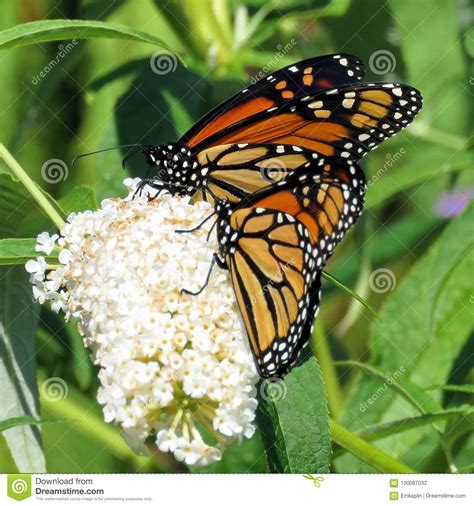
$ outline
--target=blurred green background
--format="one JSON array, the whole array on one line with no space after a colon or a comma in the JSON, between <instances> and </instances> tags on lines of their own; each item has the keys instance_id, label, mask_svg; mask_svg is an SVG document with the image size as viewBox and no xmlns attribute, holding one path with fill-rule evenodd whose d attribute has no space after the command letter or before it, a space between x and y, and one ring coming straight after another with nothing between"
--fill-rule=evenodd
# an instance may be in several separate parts
<instances>
[{"instance_id":1,"label":"blurred green background","mask_svg":"<svg viewBox=\"0 0 474 506\"><path fill-rule=\"evenodd\" d=\"M34 180L58 200L66 211L92 208L104 198L124 194L121 160L125 152L112 151L85 158L72 167L71 161L76 155L126 143L162 143L175 140L201 115L258 76L304 58L336 52L352 53L363 59L367 68L366 81L403 81L421 90L425 107L414 124L362 161L369 182L366 213L336 252L326 270L364 297L380 312L381 322L345 293L326 282L314 349L323 370L332 417L354 432L380 423L458 408L472 401L472 332L473 212L467 207L474 194L472 135L474 75L470 62L474 52L473 13L468 1L440 0L287 0L271 1L249 0L120 0L112 1L2 0L1 30L44 19L81 19L123 24L156 36L172 49L170 67L160 68L163 49L130 38L112 39L84 30L82 38L4 47L0 33L0 139ZM119 430L105 424L95 399L98 377L73 323L65 325L60 316L45 308L34 308L22 265L13 269L2 267L1 313L5 325L16 326L33 382L56 376L66 381L69 394L57 401L41 400L41 418L61 418L67 421L41 426L46 468L49 472L171 472L183 469L161 454L148 458L134 456L122 440ZM372 443L418 472L444 472L472 469L472 415L462 414L399 430ZM26 195L2 212L1 237L32 237L44 229L54 229ZM225 472L266 472L267 466L259 433L250 441L230 448L223 461L204 471ZM336 447L331 469L336 472L370 472L374 469ZM4 436L0 435L0 472L14 472L17 468ZM396 375L399 390L364 371L360 363L368 363L383 374ZM131 173L141 176L147 168L139 155L130 161ZM20 191L0 173L3 191ZM60 171L52 176L44 168L54 162ZM29 332L36 341L25 342Z\"/></svg>"}]
</instances>

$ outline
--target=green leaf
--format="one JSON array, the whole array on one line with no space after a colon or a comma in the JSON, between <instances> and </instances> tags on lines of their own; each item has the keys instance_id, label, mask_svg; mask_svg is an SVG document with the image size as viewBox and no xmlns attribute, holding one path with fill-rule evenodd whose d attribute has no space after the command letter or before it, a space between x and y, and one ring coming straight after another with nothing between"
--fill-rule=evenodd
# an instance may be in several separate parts
<instances>
[{"instance_id":1,"label":"green leaf","mask_svg":"<svg viewBox=\"0 0 474 506\"><path fill-rule=\"evenodd\" d=\"M406 157L405 164L402 157L399 167L389 170L380 169L381 175L373 184L369 184L366 204L367 208L372 208L382 203L390 197L409 188L435 178L444 177L471 168L473 153L468 151L463 151L455 152L448 149L437 147L428 147L428 149L421 150Z\"/></svg>"},{"instance_id":2,"label":"green leaf","mask_svg":"<svg viewBox=\"0 0 474 506\"><path fill-rule=\"evenodd\" d=\"M387 437L412 429L431 424L439 421L443 421L452 417L462 415L470 412L474 410L472 407L467 406L464 408L455 408L413 417L405 418L371 426L355 433L360 437L368 441L370 441Z\"/></svg>"},{"instance_id":3,"label":"green leaf","mask_svg":"<svg viewBox=\"0 0 474 506\"><path fill-rule=\"evenodd\" d=\"M431 410L436 409L438 406L435 400L423 390L402 377L405 372L404 366L393 374L385 374L374 367L364 363L348 360L350 361L336 361L335 364L339 366L353 366L359 368L376 380L380 381L384 385L383 392L377 388L376 395L379 398L387 389L391 389L400 395L405 399L421 413L425 414ZM368 402L368 407L363 404L362 412L372 406L372 402Z\"/></svg>"},{"instance_id":4,"label":"green leaf","mask_svg":"<svg viewBox=\"0 0 474 506\"><path fill-rule=\"evenodd\" d=\"M474 57L474 27L471 27L467 32L464 39L465 41L465 47L468 54L472 57Z\"/></svg>"},{"instance_id":5,"label":"green leaf","mask_svg":"<svg viewBox=\"0 0 474 506\"><path fill-rule=\"evenodd\" d=\"M0 220L0 238L25 237L30 237L36 235L42 231L52 229L52 222L38 204L32 197L24 186L7 174L0 174L0 216L2 216L2 220ZM50 202L58 211L63 212L59 209L58 205L47 193L42 192Z\"/></svg>"},{"instance_id":6,"label":"green leaf","mask_svg":"<svg viewBox=\"0 0 474 506\"><path fill-rule=\"evenodd\" d=\"M259 391L260 395L259 406L257 414L257 424L263 440L271 472L301 473L328 472L330 463L331 447L329 432L328 411L326 397L319 367L315 358L311 356L308 360L296 367L282 380L264 380L260 385Z\"/></svg>"},{"instance_id":7,"label":"green leaf","mask_svg":"<svg viewBox=\"0 0 474 506\"><path fill-rule=\"evenodd\" d=\"M468 384L464 385L441 385L433 386L425 388L425 390L438 390L456 392L460 392L470 394L474 394L474 385L472 384Z\"/></svg>"},{"instance_id":8,"label":"green leaf","mask_svg":"<svg viewBox=\"0 0 474 506\"><path fill-rule=\"evenodd\" d=\"M434 0L414 2L410 0L390 0L389 4L397 30L403 35L399 41L404 56L403 61L407 70L406 81L423 92L424 104L419 120L429 121L430 126L436 128L463 135L469 131L471 98L468 82L467 60L464 55L458 27L459 11L457 0ZM429 21L420 23L420 19L425 19L429 12ZM449 67L449 72L444 71Z\"/></svg>"},{"instance_id":9,"label":"green leaf","mask_svg":"<svg viewBox=\"0 0 474 506\"><path fill-rule=\"evenodd\" d=\"M18 25L9 29L0 32L0 49L16 48L21 46L53 41L71 39L81 39L104 38L120 39L151 44L162 48L171 51L165 43L159 38L152 34L125 25L91 20L79 20L59 19L57 20L49 20L35 21Z\"/></svg>"},{"instance_id":10,"label":"green leaf","mask_svg":"<svg viewBox=\"0 0 474 506\"><path fill-rule=\"evenodd\" d=\"M0 265L7 265L24 264L28 260L36 257L41 254L35 251L36 240L31 238L30 239L20 238L12 238L8 239L0 239Z\"/></svg>"},{"instance_id":11,"label":"green leaf","mask_svg":"<svg viewBox=\"0 0 474 506\"><path fill-rule=\"evenodd\" d=\"M74 187L66 196L59 199L59 203L64 211L68 214L75 212L82 212L88 210L96 210L98 206L95 196L94 190L90 187L83 185Z\"/></svg>"},{"instance_id":12,"label":"green leaf","mask_svg":"<svg viewBox=\"0 0 474 506\"><path fill-rule=\"evenodd\" d=\"M31 416L25 416L21 417L15 417L0 421L0 432L1 432L10 428L17 427L24 425L38 425L50 423L57 423L62 422L65 420L53 419L37 419Z\"/></svg>"},{"instance_id":13,"label":"green leaf","mask_svg":"<svg viewBox=\"0 0 474 506\"><path fill-rule=\"evenodd\" d=\"M0 386L2 393L2 401L0 405L0 419L4 420L17 417L30 416L36 419L40 419L36 378L35 346L34 339L38 317L38 306L33 303L32 298L31 286L28 281L28 276L22 265L12 267L0 267L0 291L3 295L0 299ZM27 473L45 472L45 460L42 449L40 432L37 426L25 425L6 429L3 433L19 471Z\"/></svg>"},{"instance_id":14,"label":"green leaf","mask_svg":"<svg viewBox=\"0 0 474 506\"><path fill-rule=\"evenodd\" d=\"M377 318L379 317L376 311L360 296L348 287L335 278L334 276L324 271L323 270L322 277L329 281L335 286L348 294L356 300L366 308L371 314Z\"/></svg>"},{"instance_id":15,"label":"green leaf","mask_svg":"<svg viewBox=\"0 0 474 506\"><path fill-rule=\"evenodd\" d=\"M4 145L0 143L0 158L6 163L10 170L26 189L30 197L34 199L40 208L56 226L56 228L60 229L64 223L63 219L57 208L58 207L57 203L34 182L29 175L8 150Z\"/></svg>"},{"instance_id":16,"label":"green leaf","mask_svg":"<svg viewBox=\"0 0 474 506\"><path fill-rule=\"evenodd\" d=\"M465 212L450 223L429 250L405 276L405 280L398 280L396 290L390 294L380 312L383 323L372 321L370 338L371 360L369 365L392 375L403 367L403 374L397 381L405 387L409 385L416 386L418 404L422 398L423 389L434 384L443 384L448 380L452 366L472 331L472 318L469 307L469 297L472 292L471 274L474 270L473 258L469 251L474 241L473 235L469 233L474 217L474 207L470 206ZM380 386L380 381L369 377L362 377L355 385L346 403L344 423L353 430L399 418L400 410L407 410L405 415L409 416L420 410L392 395L377 395L377 400L366 410L359 409L375 394ZM383 442L383 448L387 453L402 452L418 443L423 436L423 430L402 434ZM436 412L440 410L441 394L433 395L436 406L422 405L426 412ZM348 471L353 463L346 460L337 470Z\"/></svg>"}]
</instances>

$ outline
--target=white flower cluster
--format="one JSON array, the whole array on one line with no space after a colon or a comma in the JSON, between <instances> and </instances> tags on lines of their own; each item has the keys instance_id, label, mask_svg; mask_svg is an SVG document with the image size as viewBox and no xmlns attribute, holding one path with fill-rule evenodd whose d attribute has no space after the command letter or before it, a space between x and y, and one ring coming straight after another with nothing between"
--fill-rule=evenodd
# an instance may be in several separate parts
<instances>
[{"instance_id":1,"label":"white flower cluster","mask_svg":"<svg viewBox=\"0 0 474 506\"><path fill-rule=\"evenodd\" d=\"M40 234L36 249L48 255L59 253L55 266L50 258L40 257L25 264L33 285L34 297L40 302L50 301L53 309L64 311L67 319L76 317L86 345L93 349L93 361L101 367L98 400L104 407L104 421L119 423L130 446L137 452L144 453L152 436L161 451L172 452L177 459L189 465L207 465L221 458L223 448L231 442L253 436L258 375L249 348L227 272L215 267L206 289L199 295L180 294L183 287L195 292L204 284L213 254L218 248L214 233L207 242L208 224L192 233L177 233L176 229L190 229L200 224L213 210L208 203L189 204L189 199L163 193L150 202L146 197L130 198L139 180L125 180L131 194L125 199L106 199L99 210L70 215L59 235Z\"/></svg>"}]
</instances>

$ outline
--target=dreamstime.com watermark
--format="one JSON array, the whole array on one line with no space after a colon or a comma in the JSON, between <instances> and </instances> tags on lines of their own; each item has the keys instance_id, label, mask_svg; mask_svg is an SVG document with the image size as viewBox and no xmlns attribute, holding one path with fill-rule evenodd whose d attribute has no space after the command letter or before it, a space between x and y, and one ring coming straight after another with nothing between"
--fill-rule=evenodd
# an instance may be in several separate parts
<instances>
[{"instance_id":1,"label":"dreamstime.com watermark","mask_svg":"<svg viewBox=\"0 0 474 506\"><path fill-rule=\"evenodd\" d=\"M371 71L375 74L380 75L385 75L394 72L396 68L397 63L396 59L394 55L391 51L384 49L380 49L372 53L369 58L369 67Z\"/></svg>"},{"instance_id":2,"label":"dreamstime.com watermark","mask_svg":"<svg viewBox=\"0 0 474 506\"><path fill-rule=\"evenodd\" d=\"M265 401L271 401L275 402L279 401L283 399L287 396L287 387L285 383L284 379L275 377L276 378L269 378L262 381L259 387L259 391L261 398Z\"/></svg>"},{"instance_id":3,"label":"dreamstime.com watermark","mask_svg":"<svg viewBox=\"0 0 474 506\"><path fill-rule=\"evenodd\" d=\"M250 82L253 85L259 80L271 73L274 68L285 54L286 54L296 45L296 41L293 37L290 41L283 45L279 43L276 47L276 51L274 57L270 60L267 63L257 74L251 77Z\"/></svg>"},{"instance_id":4,"label":"dreamstime.com watermark","mask_svg":"<svg viewBox=\"0 0 474 506\"><path fill-rule=\"evenodd\" d=\"M41 174L42 178L45 182L50 184L54 184L58 183L67 179L69 171L66 162L60 159L50 159L43 163L41 170Z\"/></svg>"},{"instance_id":5,"label":"dreamstime.com watermark","mask_svg":"<svg viewBox=\"0 0 474 506\"><path fill-rule=\"evenodd\" d=\"M32 496L33 492L36 497L46 496L50 499L62 499L69 500L70 497L81 497L85 500L85 496L104 496L105 492L103 488L92 487L88 488L83 487L87 485L94 485L94 478L72 477L57 477L53 478L38 476L34 476L34 490L32 483L32 476L28 474L12 474L7 476L7 496L18 501L22 501Z\"/></svg>"},{"instance_id":6,"label":"dreamstime.com watermark","mask_svg":"<svg viewBox=\"0 0 474 506\"><path fill-rule=\"evenodd\" d=\"M173 72L177 69L178 61L177 57L172 53L166 50L159 50L154 53L150 58L150 67L153 72L158 75L165 75Z\"/></svg>"},{"instance_id":7,"label":"dreamstime.com watermark","mask_svg":"<svg viewBox=\"0 0 474 506\"><path fill-rule=\"evenodd\" d=\"M386 153L386 160L381 168L379 168L373 176L368 180L367 185L370 186L374 184L394 166L403 156L406 152L402 146L395 154Z\"/></svg>"},{"instance_id":8,"label":"dreamstime.com watermark","mask_svg":"<svg viewBox=\"0 0 474 506\"><path fill-rule=\"evenodd\" d=\"M384 268L380 268L371 272L369 279L369 286L372 291L379 294L394 290L397 283L395 274L389 269Z\"/></svg>"},{"instance_id":9,"label":"dreamstime.com watermark","mask_svg":"<svg viewBox=\"0 0 474 506\"><path fill-rule=\"evenodd\" d=\"M18 501L21 501L28 498L32 495L31 486L31 475L23 474L10 474L7 478L7 496Z\"/></svg>"},{"instance_id":10,"label":"dreamstime.com watermark","mask_svg":"<svg viewBox=\"0 0 474 506\"><path fill-rule=\"evenodd\" d=\"M359 405L360 412L364 412L372 406L385 394L389 387L401 377L406 371L405 367L401 366L399 369L392 374L387 372L386 379L382 385L375 391L373 395Z\"/></svg>"},{"instance_id":11,"label":"dreamstime.com watermark","mask_svg":"<svg viewBox=\"0 0 474 506\"><path fill-rule=\"evenodd\" d=\"M58 51L55 57L49 61L49 62L39 73L32 77L31 83L35 86L53 70L79 43L76 39L72 39L71 41L66 44L58 44Z\"/></svg>"},{"instance_id":12,"label":"dreamstime.com watermark","mask_svg":"<svg viewBox=\"0 0 474 506\"><path fill-rule=\"evenodd\" d=\"M61 378L57 377L50 377L43 382L40 387L40 391L42 396L46 401L51 402L56 402L65 399L68 395L69 391L68 386L65 380Z\"/></svg>"},{"instance_id":13,"label":"dreamstime.com watermark","mask_svg":"<svg viewBox=\"0 0 474 506\"><path fill-rule=\"evenodd\" d=\"M283 159L277 158L273 158L268 160L263 160L260 164L260 177L265 181L271 183L275 183L285 179L288 173L288 169L286 164Z\"/></svg>"}]
</instances>

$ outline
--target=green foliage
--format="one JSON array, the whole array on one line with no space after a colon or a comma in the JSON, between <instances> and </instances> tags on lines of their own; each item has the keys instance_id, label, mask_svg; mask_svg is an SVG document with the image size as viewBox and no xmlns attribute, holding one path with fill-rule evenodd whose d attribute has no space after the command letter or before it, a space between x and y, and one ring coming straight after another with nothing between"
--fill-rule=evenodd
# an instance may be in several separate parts
<instances>
[{"instance_id":1,"label":"green foliage","mask_svg":"<svg viewBox=\"0 0 474 506\"><path fill-rule=\"evenodd\" d=\"M128 26L89 20L46 20L22 24L0 33L0 49L16 48L25 45L37 44L42 42L59 41L67 39L81 39L104 38L122 39L130 41L152 44L166 49L166 45L156 36Z\"/></svg>"},{"instance_id":2,"label":"green foliage","mask_svg":"<svg viewBox=\"0 0 474 506\"><path fill-rule=\"evenodd\" d=\"M73 321L66 324L46 307L40 312L31 299L31 286L22 264L35 256L35 236L42 231L55 231L69 213L95 209L103 198L124 195L123 177L143 175L146 168L141 156L131 157L124 172L120 164L128 149L109 151L70 163L77 155L126 143L158 144L177 139L194 121L240 88L262 69L266 72L313 55L344 51L357 54L366 62L368 79L408 82L424 94L424 109L413 125L369 155L363 164L369 182L365 215L336 252L325 274L321 316L311 344L319 362L311 357L297 367L280 383L261 385L256 435L249 441L232 444L221 461L197 472L412 472L471 472L474 447L472 401L472 351L474 346L472 318L473 206L461 213L474 186L469 121L472 80L466 63L473 54L473 32L465 13L455 0L390 0L382 10L377 0L223 0L121 1L105 12L98 2L82 2L80 19L48 19L53 1L6 2L0 22L2 92L0 100L0 254L0 388L0 472L167 472L184 470L157 454L150 458L135 457L115 427L105 424L96 400L97 374ZM57 403L38 397L37 384L54 375L66 379L69 395ZM44 163L57 158L67 168L65 180L52 182L41 173ZM371 278L377 268L391 272L395 283L385 291L374 289ZM154 57L165 50L174 60L168 73L156 72ZM435 211L446 192L454 192L453 217ZM385 51L392 65L384 72L371 62L378 51ZM280 393L284 396L264 399L263 392ZM65 53L64 48L71 39L79 40Z\"/></svg>"},{"instance_id":3,"label":"green foliage","mask_svg":"<svg viewBox=\"0 0 474 506\"><path fill-rule=\"evenodd\" d=\"M30 239L22 238L15 239L12 238L8 239L4 239L0 240L0 265L7 265L24 264L29 259L34 259L37 255L35 249L36 239Z\"/></svg>"},{"instance_id":4,"label":"green foliage","mask_svg":"<svg viewBox=\"0 0 474 506\"><path fill-rule=\"evenodd\" d=\"M321 374L316 360L312 357L297 367L281 381L263 380L260 389L260 394L258 418L258 425L262 435L271 471L276 472L305 473L320 473L329 471L331 444L329 436L328 411Z\"/></svg>"},{"instance_id":5,"label":"green foliage","mask_svg":"<svg viewBox=\"0 0 474 506\"><path fill-rule=\"evenodd\" d=\"M33 338L37 323L38 315L38 308L34 305L27 283L28 275L21 266L8 267L4 266L0 268L0 291L2 295L0 302L0 385L2 385L2 402L0 406L0 420L4 421L13 418L28 416L39 419L39 407L36 383L36 364L34 358L34 342ZM20 472L46 472L45 461L42 448L40 431L37 426L25 425L17 425L3 431L3 435Z\"/></svg>"},{"instance_id":6,"label":"green foliage","mask_svg":"<svg viewBox=\"0 0 474 506\"><path fill-rule=\"evenodd\" d=\"M49 423L56 423L61 422L61 420L57 420L37 419L31 416L25 416L21 417L15 417L4 420L0 422L0 432L11 428L16 427L23 425L37 425Z\"/></svg>"}]
</instances>

